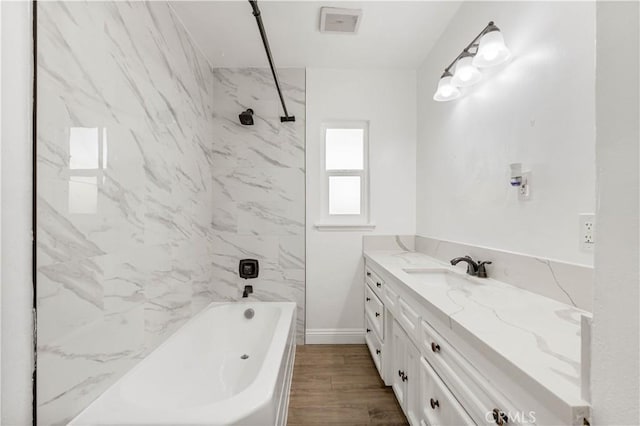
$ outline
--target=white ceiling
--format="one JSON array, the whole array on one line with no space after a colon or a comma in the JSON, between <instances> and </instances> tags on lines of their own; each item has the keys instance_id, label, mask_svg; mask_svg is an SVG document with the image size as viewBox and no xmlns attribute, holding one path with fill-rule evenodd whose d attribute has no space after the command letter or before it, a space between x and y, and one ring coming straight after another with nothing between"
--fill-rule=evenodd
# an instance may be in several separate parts
<instances>
[{"instance_id":1,"label":"white ceiling","mask_svg":"<svg viewBox=\"0 0 640 426\"><path fill-rule=\"evenodd\" d=\"M361 2L341 1L326 2L308 1L258 1L276 66L280 68L289 67L352 68L418 68L461 4L457 1L365 1ZM177 1L170 2L197 44L214 67L267 67L268 63L250 4L246 0L226 1ZM362 8L363 14L358 34L328 34L319 32L320 9L323 6Z\"/></svg>"}]
</instances>

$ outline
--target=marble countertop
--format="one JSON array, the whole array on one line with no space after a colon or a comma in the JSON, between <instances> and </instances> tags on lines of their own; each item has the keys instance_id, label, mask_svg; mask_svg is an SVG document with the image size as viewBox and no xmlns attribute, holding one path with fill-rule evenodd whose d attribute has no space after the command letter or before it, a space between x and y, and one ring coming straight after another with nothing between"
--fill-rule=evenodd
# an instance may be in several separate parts
<instances>
[{"instance_id":1,"label":"marble countertop","mask_svg":"<svg viewBox=\"0 0 640 426\"><path fill-rule=\"evenodd\" d=\"M521 378L546 390L569 407L584 407L590 405L581 398L581 316L591 317L590 313L557 301L490 278L481 279L467 276L465 272L466 264L462 263L455 267L418 252L365 250L364 254L367 259L403 283L426 301L433 309L433 314L451 327L454 332L476 346L496 364L517 375L517 381L527 389L527 383L520 383ZM455 280L451 283L441 286L429 286L421 276L404 272L406 268L443 269L453 271L469 281Z\"/></svg>"}]
</instances>

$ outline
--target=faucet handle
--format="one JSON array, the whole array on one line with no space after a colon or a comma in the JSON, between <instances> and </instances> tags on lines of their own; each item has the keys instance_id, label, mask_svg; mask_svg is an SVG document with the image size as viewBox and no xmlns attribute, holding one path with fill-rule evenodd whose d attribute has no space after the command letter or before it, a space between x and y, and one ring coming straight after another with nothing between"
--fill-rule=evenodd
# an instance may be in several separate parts
<instances>
[{"instance_id":1,"label":"faucet handle","mask_svg":"<svg viewBox=\"0 0 640 426\"><path fill-rule=\"evenodd\" d=\"M482 278L487 278L487 274L485 265L493 264L492 263L491 261L483 261L478 263L477 273L477 277Z\"/></svg>"}]
</instances>

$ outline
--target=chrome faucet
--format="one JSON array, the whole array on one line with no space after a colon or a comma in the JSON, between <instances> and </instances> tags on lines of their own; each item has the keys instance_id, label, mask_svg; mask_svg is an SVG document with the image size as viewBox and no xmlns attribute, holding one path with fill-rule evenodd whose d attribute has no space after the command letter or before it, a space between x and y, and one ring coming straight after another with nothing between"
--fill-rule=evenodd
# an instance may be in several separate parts
<instances>
[{"instance_id":1,"label":"chrome faucet","mask_svg":"<svg viewBox=\"0 0 640 426\"><path fill-rule=\"evenodd\" d=\"M243 296L241 297L246 298L247 298L249 294L252 294L253 292L253 286L251 285L247 285L244 287Z\"/></svg>"},{"instance_id":2,"label":"chrome faucet","mask_svg":"<svg viewBox=\"0 0 640 426\"><path fill-rule=\"evenodd\" d=\"M455 258L450 261L451 265L456 265L461 261L467 263L467 274L472 276L476 276L480 278L487 278L487 274L485 265L492 264L492 261L484 261L476 263L469 255Z\"/></svg>"}]
</instances>

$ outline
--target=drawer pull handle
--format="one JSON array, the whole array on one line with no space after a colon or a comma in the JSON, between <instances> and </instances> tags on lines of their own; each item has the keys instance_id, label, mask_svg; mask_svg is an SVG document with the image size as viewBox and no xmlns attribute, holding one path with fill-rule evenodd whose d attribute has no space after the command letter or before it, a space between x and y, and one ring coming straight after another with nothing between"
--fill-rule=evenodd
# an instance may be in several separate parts
<instances>
[{"instance_id":1,"label":"drawer pull handle","mask_svg":"<svg viewBox=\"0 0 640 426\"><path fill-rule=\"evenodd\" d=\"M440 352L440 347L438 343L432 342L431 344L431 348L434 353Z\"/></svg>"},{"instance_id":2,"label":"drawer pull handle","mask_svg":"<svg viewBox=\"0 0 640 426\"><path fill-rule=\"evenodd\" d=\"M376 354L379 355L380 355L381 351L380 349L376 349Z\"/></svg>"},{"instance_id":3,"label":"drawer pull handle","mask_svg":"<svg viewBox=\"0 0 640 426\"><path fill-rule=\"evenodd\" d=\"M398 370L398 374L400 378L401 378L403 382L408 380L408 378L405 373L404 371Z\"/></svg>"},{"instance_id":4,"label":"drawer pull handle","mask_svg":"<svg viewBox=\"0 0 640 426\"><path fill-rule=\"evenodd\" d=\"M377 282L376 285L379 289L380 288L382 284L379 282Z\"/></svg>"},{"instance_id":5,"label":"drawer pull handle","mask_svg":"<svg viewBox=\"0 0 640 426\"><path fill-rule=\"evenodd\" d=\"M377 317L381 316L380 315L380 313L376 312L375 315Z\"/></svg>"},{"instance_id":6,"label":"drawer pull handle","mask_svg":"<svg viewBox=\"0 0 640 426\"><path fill-rule=\"evenodd\" d=\"M371 272L367 271L366 274L369 278L371 276Z\"/></svg>"},{"instance_id":7,"label":"drawer pull handle","mask_svg":"<svg viewBox=\"0 0 640 426\"><path fill-rule=\"evenodd\" d=\"M436 399L431 398L430 400L430 404L431 408L435 410L437 408L439 408L439 401Z\"/></svg>"},{"instance_id":8,"label":"drawer pull handle","mask_svg":"<svg viewBox=\"0 0 640 426\"><path fill-rule=\"evenodd\" d=\"M501 426L508 422L508 418L506 414L497 408L493 408L493 418L496 424Z\"/></svg>"},{"instance_id":9,"label":"drawer pull handle","mask_svg":"<svg viewBox=\"0 0 640 426\"><path fill-rule=\"evenodd\" d=\"M368 297L366 297L366 302L369 302L371 299Z\"/></svg>"},{"instance_id":10,"label":"drawer pull handle","mask_svg":"<svg viewBox=\"0 0 640 426\"><path fill-rule=\"evenodd\" d=\"M368 333L372 332L371 331L371 329L367 328L366 331Z\"/></svg>"}]
</instances>

